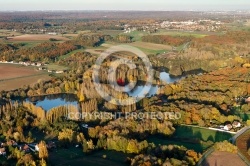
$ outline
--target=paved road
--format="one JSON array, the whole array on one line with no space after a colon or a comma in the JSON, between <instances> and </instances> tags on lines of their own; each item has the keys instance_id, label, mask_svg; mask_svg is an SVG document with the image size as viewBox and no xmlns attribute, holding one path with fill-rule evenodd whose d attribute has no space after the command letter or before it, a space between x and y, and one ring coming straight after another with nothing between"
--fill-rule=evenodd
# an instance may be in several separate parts
<instances>
[{"instance_id":1,"label":"paved road","mask_svg":"<svg viewBox=\"0 0 250 166\"><path fill-rule=\"evenodd\" d=\"M230 140L234 145L236 142L236 140L239 136L245 132L250 129L250 126L247 126L243 128L236 133L237 134L233 136Z\"/></svg>"}]
</instances>

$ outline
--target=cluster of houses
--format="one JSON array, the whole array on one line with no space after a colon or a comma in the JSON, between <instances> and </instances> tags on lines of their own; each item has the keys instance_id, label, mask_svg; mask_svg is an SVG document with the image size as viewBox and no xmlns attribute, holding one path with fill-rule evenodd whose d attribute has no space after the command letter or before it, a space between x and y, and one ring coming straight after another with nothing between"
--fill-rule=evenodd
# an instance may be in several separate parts
<instances>
[{"instance_id":1,"label":"cluster of houses","mask_svg":"<svg viewBox=\"0 0 250 166\"><path fill-rule=\"evenodd\" d=\"M49 73L53 73L60 74L66 72L66 70L51 70L47 69L46 65L49 65L45 63L46 64L39 62L25 62L19 61L21 62L7 61L0 61L0 63L11 64L17 64L27 66L31 66L38 67L38 70L41 70L39 71L43 70L48 72Z\"/></svg>"},{"instance_id":2,"label":"cluster of houses","mask_svg":"<svg viewBox=\"0 0 250 166\"><path fill-rule=\"evenodd\" d=\"M187 20L189 21L165 21L161 23L161 28L172 29L180 30L195 31L199 30L200 31L215 31L220 30L223 24L221 21L205 20L200 20L196 21L192 20Z\"/></svg>"},{"instance_id":3,"label":"cluster of houses","mask_svg":"<svg viewBox=\"0 0 250 166\"><path fill-rule=\"evenodd\" d=\"M0 145L0 155L1 155L5 156L6 154L6 147L9 146L17 147L18 145L14 140L10 140L5 143L1 142Z\"/></svg>"},{"instance_id":4,"label":"cluster of houses","mask_svg":"<svg viewBox=\"0 0 250 166\"><path fill-rule=\"evenodd\" d=\"M137 26L132 26L128 24L126 24L123 26L124 30L124 33L130 33L137 30L140 31L142 31L150 33L154 33L158 31L158 29L167 29L176 30L195 31L205 31L216 32L216 31L221 29L224 25L224 23L220 21L216 21L208 19L207 20L203 19L195 21L196 20L178 21L170 21L156 22L152 24L148 25L144 25L136 27Z\"/></svg>"},{"instance_id":5,"label":"cluster of houses","mask_svg":"<svg viewBox=\"0 0 250 166\"><path fill-rule=\"evenodd\" d=\"M5 143L1 143L0 150L0 155L1 155L5 156L6 154L6 147L9 146L17 147L20 151L22 151L26 153L37 152L39 152L39 148L37 143L26 144L18 145L14 140L10 140ZM56 148L56 146L55 142L51 141L49 141L46 145L47 149L50 150Z\"/></svg>"},{"instance_id":6,"label":"cluster of houses","mask_svg":"<svg viewBox=\"0 0 250 166\"><path fill-rule=\"evenodd\" d=\"M124 28L124 33L130 33L134 31L141 31L150 33L154 33L158 31L157 30L160 28L160 24L157 22L153 23L155 24L150 24L146 25L138 26L137 27L129 25L130 24L125 24L123 28Z\"/></svg>"},{"instance_id":7,"label":"cluster of houses","mask_svg":"<svg viewBox=\"0 0 250 166\"><path fill-rule=\"evenodd\" d=\"M233 123L228 123L225 125L218 126L220 127L218 128L225 130L226 131L230 131L232 129L240 128L241 127L241 123L238 121L233 121Z\"/></svg>"},{"instance_id":8,"label":"cluster of houses","mask_svg":"<svg viewBox=\"0 0 250 166\"><path fill-rule=\"evenodd\" d=\"M0 61L0 63L13 64L18 64L26 66L34 66L39 67L45 65L43 63L37 62L25 62L19 61L21 62L7 61Z\"/></svg>"}]
</instances>

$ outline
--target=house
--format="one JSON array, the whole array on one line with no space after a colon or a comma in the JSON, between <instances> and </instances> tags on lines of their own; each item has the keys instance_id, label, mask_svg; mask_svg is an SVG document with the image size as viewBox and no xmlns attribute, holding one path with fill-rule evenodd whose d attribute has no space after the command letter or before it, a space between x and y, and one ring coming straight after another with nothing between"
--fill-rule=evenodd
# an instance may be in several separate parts
<instances>
[{"instance_id":1,"label":"house","mask_svg":"<svg viewBox=\"0 0 250 166\"><path fill-rule=\"evenodd\" d=\"M1 148L5 146L6 146L6 144L2 142L1 144Z\"/></svg>"},{"instance_id":2,"label":"house","mask_svg":"<svg viewBox=\"0 0 250 166\"><path fill-rule=\"evenodd\" d=\"M55 32L50 32L47 34L52 35L57 35L57 33Z\"/></svg>"},{"instance_id":3,"label":"house","mask_svg":"<svg viewBox=\"0 0 250 166\"><path fill-rule=\"evenodd\" d=\"M42 66L42 63L36 63L37 68L38 67Z\"/></svg>"},{"instance_id":4,"label":"house","mask_svg":"<svg viewBox=\"0 0 250 166\"><path fill-rule=\"evenodd\" d=\"M37 143L35 146L35 150L39 152L39 147Z\"/></svg>"},{"instance_id":5,"label":"house","mask_svg":"<svg viewBox=\"0 0 250 166\"><path fill-rule=\"evenodd\" d=\"M44 67L39 67L38 70L46 70L48 68Z\"/></svg>"},{"instance_id":6,"label":"house","mask_svg":"<svg viewBox=\"0 0 250 166\"><path fill-rule=\"evenodd\" d=\"M56 71L57 74L60 74L65 72L62 70Z\"/></svg>"},{"instance_id":7,"label":"house","mask_svg":"<svg viewBox=\"0 0 250 166\"><path fill-rule=\"evenodd\" d=\"M0 155L6 155L6 151L5 148L0 148Z\"/></svg>"},{"instance_id":8,"label":"house","mask_svg":"<svg viewBox=\"0 0 250 166\"><path fill-rule=\"evenodd\" d=\"M23 152L28 153L30 152L30 147L26 144L24 145L19 146L19 150L21 151L25 151Z\"/></svg>"},{"instance_id":9,"label":"house","mask_svg":"<svg viewBox=\"0 0 250 166\"><path fill-rule=\"evenodd\" d=\"M249 97L245 99L245 102L250 103L250 97Z\"/></svg>"},{"instance_id":10,"label":"house","mask_svg":"<svg viewBox=\"0 0 250 166\"><path fill-rule=\"evenodd\" d=\"M228 125L225 125L223 129L227 131L230 131L232 129L232 125L230 124L226 124Z\"/></svg>"},{"instance_id":11,"label":"house","mask_svg":"<svg viewBox=\"0 0 250 166\"><path fill-rule=\"evenodd\" d=\"M234 121L232 124L233 128L237 128L241 127L241 123L238 121Z\"/></svg>"},{"instance_id":12,"label":"house","mask_svg":"<svg viewBox=\"0 0 250 166\"><path fill-rule=\"evenodd\" d=\"M50 140L47 144L47 148L50 149L56 148L56 146L55 142L51 141Z\"/></svg>"},{"instance_id":13,"label":"house","mask_svg":"<svg viewBox=\"0 0 250 166\"><path fill-rule=\"evenodd\" d=\"M7 140L7 145L10 146L17 146L18 144L13 140L9 140L8 142Z\"/></svg>"}]
</instances>

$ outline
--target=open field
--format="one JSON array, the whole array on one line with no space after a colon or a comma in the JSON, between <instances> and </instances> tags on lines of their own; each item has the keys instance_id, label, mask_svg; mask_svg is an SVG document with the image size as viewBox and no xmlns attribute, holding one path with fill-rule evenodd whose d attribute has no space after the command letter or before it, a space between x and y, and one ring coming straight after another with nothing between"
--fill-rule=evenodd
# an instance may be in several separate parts
<instances>
[{"instance_id":1,"label":"open field","mask_svg":"<svg viewBox=\"0 0 250 166\"><path fill-rule=\"evenodd\" d=\"M72 34L74 33L70 34L65 34L62 36L72 39L78 36L78 34Z\"/></svg>"},{"instance_id":2,"label":"open field","mask_svg":"<svg viewBox=\"0 0 250 166\"><path fill-rule=\"evenodd\" d=\"M76 148L72 147L68 149L62 149L54 150L54 151L50 153L50 157L49 161L53 164L59 166L72 166L76 165L93 166L93 165L98 166L108 166L106 165L113 166L118 166L116 165L124 166L128 165L125 162L127 155L120 152L111 151L105 150L94 152L90 154L83 154L82 149L80 148ZM107 155L107 159L102 158L103 155Z\"/></svg>"},{"instance_id":3,"label":"open field","mask_svg":"<svg viewBox=\"0 0 250 166\"><path fill-rule=\"evenodd\" d=\"M50 35L46 34L42 35L44 34L34 35L26 34L24 35L12 37L8 37L8 40L11 41L47 41L51 38L55 38L53 39L64 41L69 40L68 38L56 35Z\"/></svg>"},{"instance_id":4,"label":"open field","mask_svg":"<svg viewBox=\"0 0 250 166\"><path fill-rule=\"evenodd\" d=\"M68 68L68 67L60 65L54 64L50 64L46 66L48 69L49 70L67 70Z\"/></svg>"},{"instance_id":5,"label":"open field","mask_svg":"<svg viewBox=\"0 0 250 166\"><path fill-rule=\"evenodd\" d=\"M204 37L210 34L215 34L211 32L196 32L180 31L173 31L161 29L162 30L160 30L156 33L151 34L154 35L163 35L178 36L190 36L198 38Z\"/></svg>"},{"instance_id":6,"label":"open field","mask_svg":"<svg viewBox=\"0 0 250 166\"><path fill-rule=\"evenodd\" d=\"M141 41L141 39L143 36L150 35L162 35L179 36L192 36L198 38L204 37L208 35L217 34L219 33L207 32L193 32L181 31L177 31L161 29L159 31L155 33L151 33L151 34L147 32L139 31L133 31L129 33L126 34L132 36L134 41Z\"/></svg>"},{"instance_id":7,"label":"open field","mask_svg":"<svg viewBox=\"0 0 250 166\"><path fill-rule=\"evenodd\" d=\"M51 78L47 73L43 73L41 74L33 75L24 77L20 77L6 80L4 81L0 81L0 91L3 90L8 90L17 89L23 87L25 85L31 85L35 83L37 83L38 80L49 80Z\"/></svg>"},{"instance_id":8,"label":"open field","mask_svg":"<svg viewBox=\"0 0 250 166\"><path fill-rule=\"evenodd\" d=\"M7 30L1 29L0 32L0 37L7 37L12 36L16 36L23 35L21 33L9 30Z\"/></svg>"},{"instance_id":9,"label":"open field","mask_svg":"<svg viewBox=\"0 0 250 166\"><path fill-rule=\"evenodd\" d=\"M197 127L185 126L181 126L177 127L175 132L173 136L175 137L188 138L197 138L203 141L209 141L218 142L230 139L232 136L233 138L233 134L223 132L207 129Z\"/></svg>"},{"instance_id":10,"label":"open field","mask_svg":"<svg viewBox=\"0 0 250 166\"><path fill-rule=\"evenodd\" d=\"M134 43L129 43L129 45L136 47L143 48L151 50L171 50L172 48L171 46L162 44L157 44L145 42L132 42Z\"/></svg>"},{"instance_id":11,"label":"open field","mask_svg":"<svg viewBox=\"0 0 250 166\"><path fill-rule=\"evenodd\" d=\"M205 159L201 165L204 166L217 166L215 165L222 166L246 166L246 164L237 154L226 152L215 151Z\"/></svg>"},{"instance_id":12,"label":"open field","mask_svg":"<svg viewBox=\"0 0 250 166\"><path fill-rule=\"evenodd\" d=\"M128 43L124 43L121 45L129 45L135 47L139 49L145 53L148 54L152 54L163 53L168 51L172 49L172 47L168 45L160 44L149 43L147 42L135 41L137 42ZM120 44L118 43L113 43L110 42L102 44L102 48L103 47L107 49L113 46L118 45ZM96 48L95 50L97 50ZM97 53L96 51L95 53ZM98 48L99 50L99 47Z\"/></svg>"},{"instance_id":13,"label":"open field","mask_svg":"<svg viewBox=\"0 0 250 166\"><path fill-rule=\"evenodd\" d=\"M41 71L37 71L32 67L27 67L19 65L7 64L0 64L0 91L3 90L7 90L16 89L21 87L25 85L28 85L36 83L39 79L46 80L50 79L48 73Z\"/></svg>"},{"instance_id":14,"label":"open field","mask_svg":"<svg viewBox=\"0 0 250 166\"><path fill-rule=\"evenodd\" d=\"M109 48L97 47L95 48L87 48L85 51L90 53L94 55L99 55L104 51Z\"/></svg>"},{"instance_id":15,"label":"open field","mask_svg":"<svg viewBox=\"0 0 250 166\"><path fill-rule=\"evenodd\" d=\"M12 78L28 76L33 75L40 73L41 72L36 71L33 67L26 67L21 65L9 64L0 64L0 80L8 79Z\"/></svg>"},{"instance_id":16,"label":"open field","mask_svg":"<svg viewBox=\"0 0 250 166\"><path fill-rule=\"evenodd\" d=\"M185 140L176 139L172 138L164 138L162 137L152 136L147 139L148 142L152 142L157 145L159 144L164 145L170 145L168 144L183 146L189 149L192 149L196 151L197 152L202 153L208 149L208 148L212 146L212 144L207 143L193 142Z\"/></svg>"},{"instance_id":17,"label":"open field","mask_svg":"<svg viewBox=\"0 0 250 166\"><path fill-rule=\"evenodd\" d=\"M123 31L121 30L101 30L103 31L98 31L98 33L101 33L105 35L111 35L112 37L116 37L115 36L123 33Z\"/></svg>"},{"instance_id":18,"label":"open field","mask_svg":"<svg viewBox=\"0 0 250 166\"><path fill-rule=\"evenodd\" d=\"M59 59L64 59L69 57L69 56L78 52L84 52L84 49L82 48L80 49L79 49L72 51L67 54L60 56Z\"/></svg>"},{"instance_id":19,"label":"open field","mask_svg":"<svg viewBox=\"0 0 250 166\"><path fill-rule=\"evenodd\" d=\"M189 149L192 149L198 152L202 153L206 150L213 145L213 142L218 142L230 139L233 135L232 134L223 132L206 129L196 127L186 126L180 126L176 127L176 130L172 136L167 138L166 137L154 136L149 137L148 142L153 142L156 144L167 144L165 145L171 144L182 145Z\"/></svg>"}]
</instances>

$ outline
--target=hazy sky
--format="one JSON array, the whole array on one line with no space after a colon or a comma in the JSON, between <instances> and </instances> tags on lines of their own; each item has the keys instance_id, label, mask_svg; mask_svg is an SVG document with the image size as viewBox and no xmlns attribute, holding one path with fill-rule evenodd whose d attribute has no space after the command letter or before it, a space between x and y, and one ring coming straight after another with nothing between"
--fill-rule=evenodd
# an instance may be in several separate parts
<instances>
[{"instance_id":1,"label":"hazy sky","mask_svg":"<svg viewBox=\"0 0 250 166\"><path fill-rule=\"evenodd\" d=\"M0 0L0 11L7 10L239 10L243 9L246 10L250 10L250 0Z\"/></svg>"}]
</instances>

